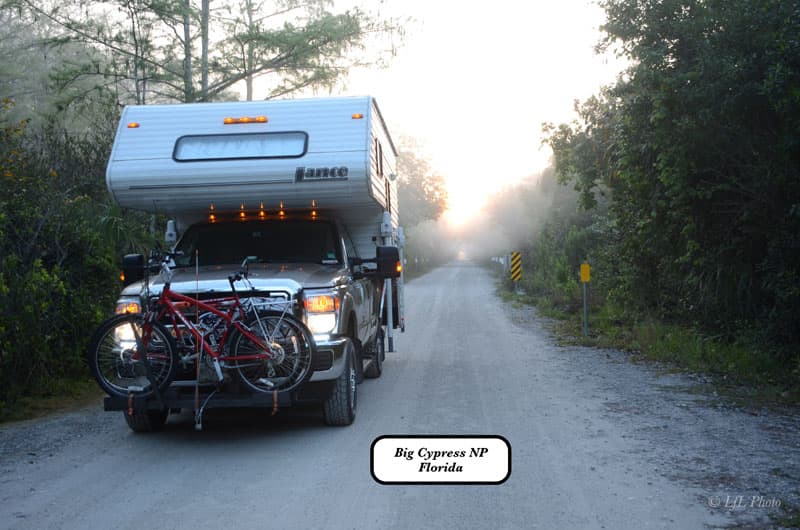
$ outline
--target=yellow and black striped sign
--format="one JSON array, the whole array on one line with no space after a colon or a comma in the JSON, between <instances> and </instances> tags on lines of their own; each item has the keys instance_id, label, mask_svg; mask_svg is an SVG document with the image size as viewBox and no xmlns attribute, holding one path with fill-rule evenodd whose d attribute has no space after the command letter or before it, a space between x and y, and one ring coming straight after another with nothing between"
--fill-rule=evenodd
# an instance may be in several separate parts
<instances>
[{"instance_id":1,"label":"yellow and black striped sign","mask_svg":"<svg viewBox=\"0 0 800 530\"><path fill-rule=\"evenodd\" d=\"M512 281L517 282L521 281L522 271L522 258L520 252L511 252L511 259L510 274Z\"/></svg>"}]
</instances>

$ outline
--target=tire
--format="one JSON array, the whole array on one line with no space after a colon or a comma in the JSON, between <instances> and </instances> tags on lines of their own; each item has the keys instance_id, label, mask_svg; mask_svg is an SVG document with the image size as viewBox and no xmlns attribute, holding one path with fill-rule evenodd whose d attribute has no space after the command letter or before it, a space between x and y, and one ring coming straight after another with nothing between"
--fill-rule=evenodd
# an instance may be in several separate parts
<instances>
[{"instance_id":1,"label":"tire","mask_svg":"<svg viewBox=\"0 0 800 530\"><path fill-rule=\"evenodd\" d=\"M259 314L258 320L254 315L243 326L256 336L270 340L280 354L276 359L265 359L236 360L236 357L258 355L265 353L263 347L255 343L243 333L236 331L231 339L230 358L225 361L237 374L240 380L248 390L258 392L289 391L306 382L311 373L313 341L310 331L298 320L294 317L276 312L265 312Z\"/></svg>"},{"instance_id":2,"label":"tire","mask_svg":"<svg viewBox=\"0 0 800 530\"><path fill-rule=\"evenodd\" d=\"M131 430L138 433L153 432L161 430L165 426L169 414L169 410L146 410L144 411L134 411L133 415L129 415L127 411L123 411L124 416L127 424Z\"/></svg>"},{"instance_id":3,"label":"tire","mask_svg":"<svg viewBox=\"0 0 800 530\"><path fill-rule=\"evenodd\" d=\"M370 353L372 356L372 361L364 372L365 377L373 379L378 378L382 375L382 365L385 358L385 348L384 333L382 328L379 328Z\"/></svg>"},{"instance_id":4,"label":"tire","mask_svg":"<svg viewBox=\"0 0 800 530\"><path fill-rule=\"evenodd\" d=\"M147 396L154 393L156 387L162 391L174 380L178 363L177 347L174 338L163 326L157 323L142 327L143 319L142 315L125 314L114 317L103 323L94 333L87 354L87 360L92 374L102 389L112 396L127 397L130 393L139 396ZM142 350L142 341L136 341L136 336L142 337L143 329L149 327L151 331L146 354ZM146 359L156 386L151 383L147 373L148 369L142 359Z\"/></svg>"},{"instance_id":5,"label":"tire","mask_svg":"<svg viewBox=\"0 0 800 530\"><path fill-rule=\"evenodd\" d=\"M345 345L345 367L340 376L336 379L333 392L323 404L323 417L326 424L333 426L346 426L352 424L355 418L357 401L356 380L356 354L353 342L348 340Z\"/></svg>"}]
</instances>

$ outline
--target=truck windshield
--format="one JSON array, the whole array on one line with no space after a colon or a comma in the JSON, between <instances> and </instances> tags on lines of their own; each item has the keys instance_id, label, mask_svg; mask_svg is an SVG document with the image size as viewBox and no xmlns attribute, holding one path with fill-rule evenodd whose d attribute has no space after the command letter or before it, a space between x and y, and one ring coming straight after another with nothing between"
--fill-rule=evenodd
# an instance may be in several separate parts
<instances>
[{"instance_id":1,"label":"truck windshield","mask_svg":"<svg viewBox=\"0 0 800 530\"><path fill-rule=\"evenodd\" d=\"M341 263L341 251L336 242L335 229L332 223L314 220L288 220L216 223L212 224L196 224L188 228L175 249L183 254L176 259L178 267L194 265L195 259L195 251L199 251L199 265L240 264L246 257L255 257L260 263L281 262L293 262L334 264Z\"/></svg>"}]
</instances>

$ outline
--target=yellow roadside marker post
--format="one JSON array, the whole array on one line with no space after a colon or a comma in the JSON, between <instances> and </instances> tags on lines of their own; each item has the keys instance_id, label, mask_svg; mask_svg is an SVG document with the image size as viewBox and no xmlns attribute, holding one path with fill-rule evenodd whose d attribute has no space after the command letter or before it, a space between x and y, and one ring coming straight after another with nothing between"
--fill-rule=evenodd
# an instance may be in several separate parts
<instances>
[{"instance_id":1,"label":"yellow roadside marker post","mask_svg":"<svg viewBox=\"0 0 800 530\"><path fill-rule=\"evenodd\" d=\"M580 267L580 280L583 286L583 332L584 336L588 336L589 332L588 327L588 284L590 281L590 267L589 263L584 261Z\"/></svg>"},{"instance_id":2,"label":"yellow roadside marker post","mask_svg":"<svg viewBox=\"0 0 800 530\"><path fill-rule=\"evenodd\" d=\"M522 264L521 262L522 258L520 252L512 252L511 255L510 276L512 281L515 283L515 292L519 291L519 283L521 279L522 273Z\"/></svg>"}]
</instances>

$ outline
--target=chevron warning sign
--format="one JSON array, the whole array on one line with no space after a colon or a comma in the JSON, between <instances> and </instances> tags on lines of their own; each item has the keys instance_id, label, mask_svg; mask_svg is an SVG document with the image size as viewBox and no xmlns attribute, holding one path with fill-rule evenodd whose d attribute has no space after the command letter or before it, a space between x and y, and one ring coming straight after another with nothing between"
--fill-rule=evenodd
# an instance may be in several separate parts
<instances>
[{"instance_id":1,"label":"chevron warning sign","mask_svg":"<svg viewBox=\"0 0 800 530\"><path fill-rule=\"evenodd\" d=\"M522 271L522 258L520 252L511 252L511 259L510 274L512 281L517 282L521 281Z\"/></svg>"}]
</instances>

